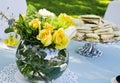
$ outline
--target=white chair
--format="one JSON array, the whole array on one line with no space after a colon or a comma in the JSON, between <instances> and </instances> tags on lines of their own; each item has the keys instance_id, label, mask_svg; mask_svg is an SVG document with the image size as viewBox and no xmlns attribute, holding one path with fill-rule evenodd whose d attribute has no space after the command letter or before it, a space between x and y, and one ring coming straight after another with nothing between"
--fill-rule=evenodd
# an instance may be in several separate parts
<instances>
[{"instance_id":1,"label":"white chair","mask_svg":"<svg viewBox=\"0 0 120 83\"><path fill-rule=\"evenodd\" d=\"M119 1L117 0L113 1L111 1L108 6L103 19L108 20L110 22L115 23L119 28L120 26L120 0Z\"/></svg>"},{"instance_id":2,"label":"white chair","mask_svg":"<svg viewBox=\"0 0 120 83\"><path fill-rule=\"evenodd\" d=\"M26 11L27 6L26 1L27 0L0 0L0 12L2 12L2 13L6 15L4 16L8 16L6 17L10 19L13 18L17 19L19 15L20 14L24 14ZM1 14L0 16L0 38L3 39L7 37L7 36L4 32L5 28L9 26L8 25L6 19L1 19Z\"/></svg>"}]
</instances>

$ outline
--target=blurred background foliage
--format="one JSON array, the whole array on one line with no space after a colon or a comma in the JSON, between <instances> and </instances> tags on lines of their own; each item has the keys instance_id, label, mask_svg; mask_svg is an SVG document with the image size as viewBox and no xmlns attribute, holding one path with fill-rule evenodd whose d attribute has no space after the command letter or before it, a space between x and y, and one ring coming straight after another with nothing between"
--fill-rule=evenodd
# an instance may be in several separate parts
<instances>
[{"instance_id":1,"label":"blurred background foliage","mask_svg":"<svg viewBox=\"0 0 120 83\"><path fill-rule=\"evenodd\" d=\"M53 12L57 15L59 15L61 13L67 13L67 14L75 17L80 15L87 14L93 14L98 15L102 17L103 17L108 4L109 4L110 0L27 0L27 4L31 4L35 6L38 10L41 8L45 8L52 12Z\"/></svg>"}]
</instances>

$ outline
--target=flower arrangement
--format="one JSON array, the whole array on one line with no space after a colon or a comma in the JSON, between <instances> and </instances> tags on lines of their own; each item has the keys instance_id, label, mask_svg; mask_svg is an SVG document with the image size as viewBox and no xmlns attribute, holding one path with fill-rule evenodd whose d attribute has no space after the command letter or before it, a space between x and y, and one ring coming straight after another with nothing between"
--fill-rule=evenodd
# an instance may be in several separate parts
<instances>
[{"instance_id":1,"label":"flower arrangement","mask_svg":"<svg viewBox=\"0 0 120 83\"><path fill-rule=\"evenodd\" d=\"M74 22L72 21L72 17L64 13L62 13L58 16L57 16L53 13L45 9L41 9L38 11L37 12L36 8L29 4L26 12L27 13L23 15L19 15L19 18L15 21L14 26L8 28L4 31L8 33L13 31L14 33L18 35L13 36L9 36L10 39L7 39L7 43L9 43L10 40L13 42L17 41L13 38L15 37L19 37L20 39L20 43L17 48L16 55L16 60L17 66L21 73L26 77L31 80L32 79L41 78L46 81L47 81L58 78L65 70L67 68L68 62L68 53L65 48L66 48L69 43L71 36L73 31L69 27L74 25Z\"/></svg>"},{"instance_id":2,"label":"flower arrangement","mask_svg":"<svg viewBox=\"0 0 120 83\"><path fill-rule=\"evenodd\" d=\"M21 40L29 40L35 42L36 42L36 41L40 43L42 47L50 47L58 49L62 49L66 48L66 47L68 44L70 39L68 35L65 33L65 29L66 29L70 26L74 25L74 22L72 21L72 17L71 17L68 15L64 13L62 13L58 16L57 16L53 13L45 9L41 9L38 11L37 12L36 8L31 5L29 5L27 9L26 14L22 15L19 15L19 16L18 20L16 20L13 27L7 28L6 32L10 32L11 30L11 29L17 33L18 34L19 34Z\"/></svg>"},{"instance_id":3,"label":"flower arrangement","mask_svg":"<svg viewBox=\"0 0 120 83\"><path fill-rule=\"evenodd\" d=\"M13 44L11 45L16 45L16 37L20 38L20 43L17 48L16 55L16 60L17 66L21 73L26 77L31 80L32 79L41 78L46 81L47 81L58 78L65 70L67 67L69 58L67 57L69 56L68 53L65 48L66 48L73 34L73 27L69 27L74 25L74 22L72 21L72 17L64 13L62 13L58 16L57 16L53 13L45 9L41 9L38 11L37 12L36 8L29 4L26 12L27 13L23 15L19 15L19 17L15 22L12 27L7 28L7 29L4 31L8 33L13 31L14 33L15 31L15 36L13 35L8 36L8 39L4 41L8 44L7 45Z\"/></svg>"}]
</instances>

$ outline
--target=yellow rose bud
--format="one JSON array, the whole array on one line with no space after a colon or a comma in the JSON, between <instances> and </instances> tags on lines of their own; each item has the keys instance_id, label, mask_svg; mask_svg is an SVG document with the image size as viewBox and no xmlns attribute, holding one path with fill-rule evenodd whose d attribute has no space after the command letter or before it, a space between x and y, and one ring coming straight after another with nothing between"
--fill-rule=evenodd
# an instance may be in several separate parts
<instances>
[{"instance_id":1,"label":"yellow rose bud","mask_svg":"<svg viewBox=\"0 0 120 83\"><path fill-rule=\"evenodd\" d=\"M71 16L68 15L64 13L62 13L57 17L64 20L74 25L74 23Z\"/></svg>"},{"instance_id":2,"label":"yellow rose bud","mask_svg":"<svg viewBox=\"0 0 120 83\"><path fill-rule=\"evenodd\" d=\"M35 28L40 28L41 21L40 23L39 19L33 19L30 23L29 21L29 25Z\"/></svg>"},{"instance_id":3,"label":"yellow rose bud","mask_svg":"<svg viewBox=\"0 0 120 83\"><path fill-rule=\"evenodd\" d=\"M22 14L23 19L26 20L26 14Z\"/></svg>"},{"instance_id":4,"label":"yellow rose bud","mask_svg":"<svg viewBox=\"0 0 120 83\"><path fill-rule=\"evenodd\" d=\"M50 24L48 23L44 23L46 24L42 27L45 29L50 30L48 31L53 32L54 27Z\"/></svg>"},{"instance_id":5,"label":"yellow rose bud","mask_svg":"<svg viewBox=\"0 0 120 83\"><path fill-rule=\"evenodd\" d=\"M22 14L23 19L26 20L26 14ZM15 19L15 22L19 22L19 17L16 21Z\"/></svg>"},{"instance_id":6,"label":"yellow rose bud","mask_svg":"<svg viewBox=\"0 0 120 83\"><path fill-rule=\"evenodd\" d=\"M44 29L40 31L39 35L37 35L37 39L41 41L41 43L45 46L49 46L52 42L52 36L50 32L51 31L49 31L45 29Z\"/></svg>"},{"instance_id":7,"label":"yellow rose bud","mask_svg":"<svg viewBox=\"0 0 120 83\"><path fill-rule=\"evenodd\" d=\"M18 31L16 27L14 25L13 29L16 33Z\"/></svg>"},{"instance_id":8,"label":"yellow rose bud","mask_svg":"<svg viewBox=\"0 0 120 83\"><path fill-rule=\"evenodd\" d=\"M56 31L55 32L53 35L53 41L55 44L55 48L59 49L63 49L66 48L69 42L69 38L68 37L64 32L63 28L61 28Z\"/></svg>"}]
</instances>

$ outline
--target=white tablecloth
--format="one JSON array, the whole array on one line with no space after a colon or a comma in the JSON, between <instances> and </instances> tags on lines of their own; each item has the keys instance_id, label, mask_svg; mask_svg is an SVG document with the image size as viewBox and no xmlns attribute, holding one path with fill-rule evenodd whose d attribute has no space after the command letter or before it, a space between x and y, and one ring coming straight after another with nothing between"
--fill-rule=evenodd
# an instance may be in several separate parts
<instances>
[{"instance_id":1,"label":"white tablecloth","mask_svg":"<svg viewBox=\"0 0 120 83\"><path fill-rule=\"evenodd\" d=\"M110 45L102 44L98 44L97 47L103 52L102 56L98 57L95 57L91 58L82 56L78 54L77 54L75 50L79 47L83 45L84 44L79 42L73 41L71 41L67 49L68 49L69 53L69 64L68 68L78 76L78 83L110 83L111 78L120 74L120 63L119 65L120 57L120 44L111 44L113 45L109 44ZM1 70L6 66L12 63L15 63L15 50L9 50L4 48L0 48L0 70Z\"/></svg>"}]
</instances>

